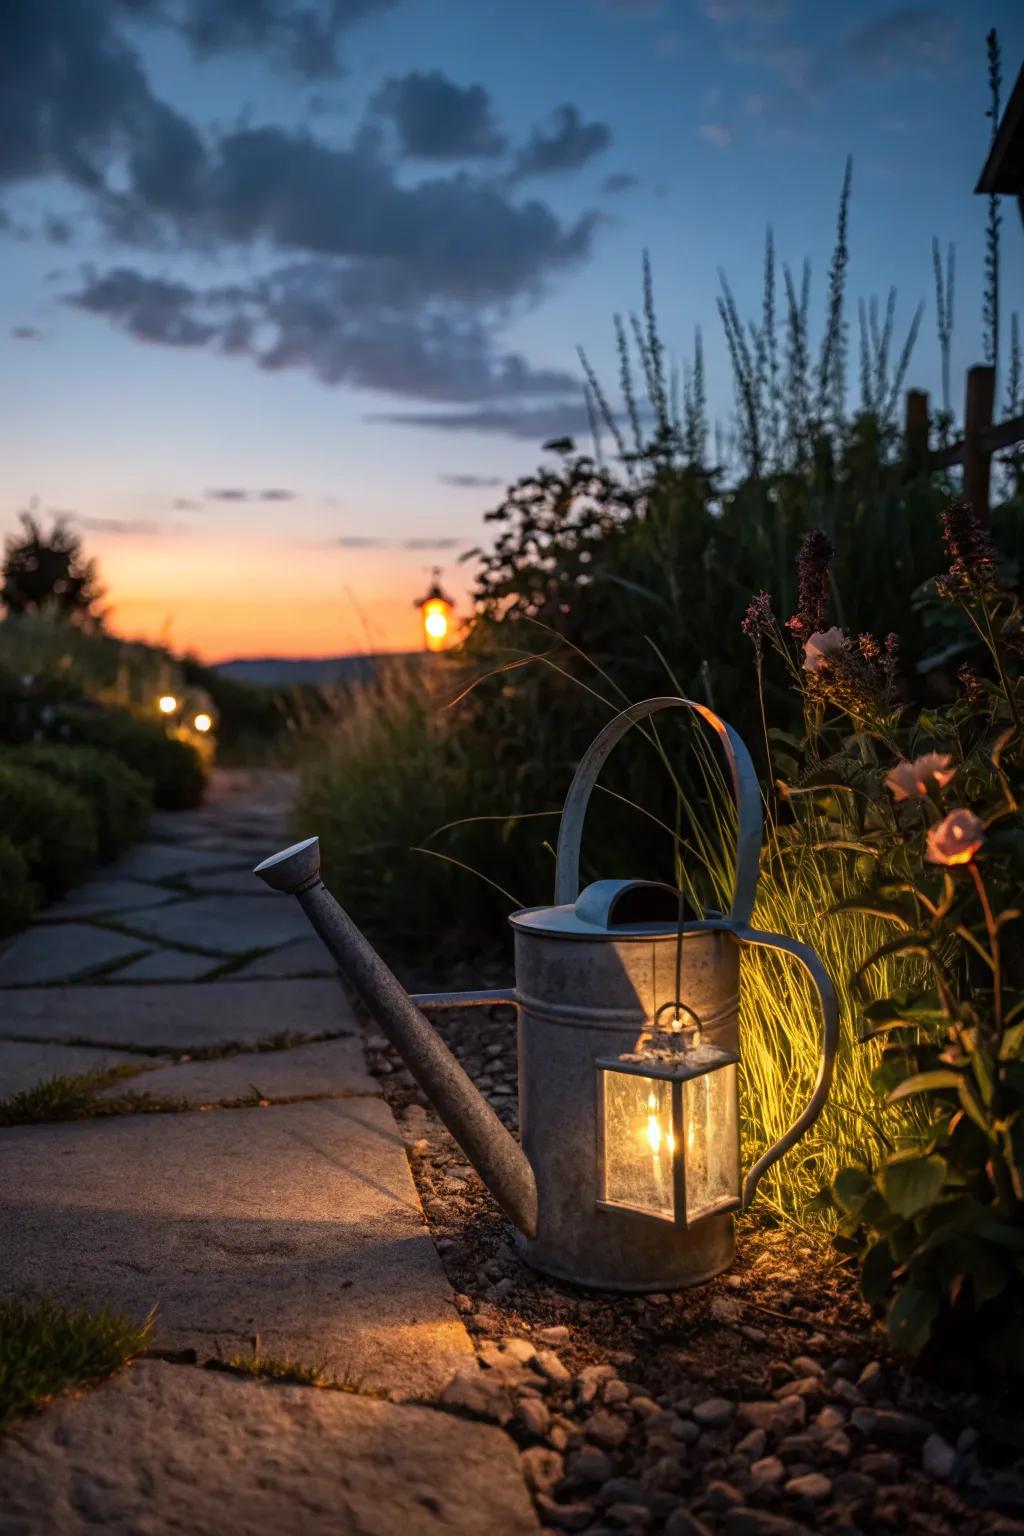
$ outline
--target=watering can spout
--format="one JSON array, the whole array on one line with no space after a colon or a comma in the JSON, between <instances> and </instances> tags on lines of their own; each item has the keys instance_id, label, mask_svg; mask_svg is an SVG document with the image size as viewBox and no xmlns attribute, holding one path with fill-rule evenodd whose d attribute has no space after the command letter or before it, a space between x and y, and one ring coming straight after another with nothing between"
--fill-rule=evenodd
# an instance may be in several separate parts
<instances>
[{"instance_id":1,"label":"watering can spout","mask_svg":"<svg viewBox=\"0 0 1024 1536\"><path fill-rule=\"evenodd\" d=\"M535 1236L537 1225L537 1192L533 1171L523 1152L404 988L324 885L321 878L318 838L312 837L274 855L258 865L254 872L271 888L295 896L332 957L433 1104L440 1117L511 1220L526 1237ZM495 994L495 1001L507 1000L509 994Z\"/></svg>"}]
</instances>

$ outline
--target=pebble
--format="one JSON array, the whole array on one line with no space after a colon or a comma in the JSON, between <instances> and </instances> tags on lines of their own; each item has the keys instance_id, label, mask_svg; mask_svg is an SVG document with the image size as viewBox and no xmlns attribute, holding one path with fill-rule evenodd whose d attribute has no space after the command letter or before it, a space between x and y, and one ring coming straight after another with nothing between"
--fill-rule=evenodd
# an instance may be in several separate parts
<instances>
[{"instance_id":1,"label":"pebble","mask_svg":"<svg viewBox=\"0 0 1024 1536\"><path fill-rule=\"evenodd\" d=\"M863 1394L847 1378L839 1377L832 1384L830 1388L830 1394L848 1407L855 1407L863 1405L864 1401Z\"/></svg>"},{"instance_id":2,"label":"pebble","mask_svg":"<svg viewBox=\"0 0 1024 1536\"><path fill-rule=\"evenodd\" d=\"M612 1406L629 1401L630 1391L626 1383L617 1378L610 1378L605 1382L602 1397L605 1404Z\"/></svg>"},{"instance_id":3,"label":"pebble","mask_svg":"<svg viewBox=\"0 0 1024 1536\"><path fill-rule=\"evenodd\" d=\"M826 1432L830 1432L843 1426L848 1421L845 1411L832 1405L827 1405L820 1410L816 1416L814 1422L816 1427Z\"/></svg>"},{"instance_id":4,"label":"pebble","mask_svg":"<svg viewBox=\"0 0 1024 1536\"><path fill-rule=\"evenodd\" d=\"M952 1478L956 1467L957 1451L937 1433L932 1433L926 1438L922 1450L922 1468L929 1476L940 1481L947 1481Z\"/></svg>"},{"instance_id":5,"label":"pebble","mask_svg":"<svg viewBox=\"0 0 1024 1536\"><path fill-rule=\"evenodd\" d=\"M883 1383L883 1374L881 1364L877 1361L871 1361L863 1369L857 1379L857 1387L868 1397L875 1396L881 1390Z\"/></svg>"},{"instance_id":6,"label":"pebble","mask_svg":"<svg viewBox=\"0 0 1024 1536\"><path fill-rule=\"evenodd\" d=\"M736 1412L736 1405L726 1398L713 1397L697 1405L692 1411L692 1417L701 1428L719 1428L730 1422Z\"/></svg>"},{"instance_id":7,"label":"pebble","mask_svg":"<svg viewBox=\"0 0 1024 1536\"><path fill-rule=\"evenodd\" d=\"M498 1375L480 1370L475 1362L470 1366L464 1367L449 1381L440 1394L440 1402L448 1407L456 1408L480 1418L491 1420L501 1425L507 1424L513 1416L513 1405Z\"/></svg>"},{"instance_id":8,"label":"pebble","mask_svg":"<svg viewBox=\"0 0 1024 1536\"><path fill-rule=\"evenodd\" d=\"M876 1419L875 1410L865 1407L857 1407L852 1410L849 1421L851 1426L866 1439L873 1435Z\"/></svg>"},{"instance_id":9,"label":"pebble","mask_svg":"<svg viewBox=\"0 0 1024 1536\"><path fill-rule=\"evenodd\" d=\"M807 1536L807 1527L790 1519L764 1510L747 1508L738 1508L727 1512L724 1528L725 1536Z\"/></svg>"},{"instance_id":10,"label":"pebble","mask_svg":"<svg viewBox=\"0 0 1024 1536\"><path fill-rule=\"evenodd\" d=\"M875 1414L873 1433L876 1438L902 1441L930 1436L934 1431L934 1426L918 1416L894 1410L878 1409Z\"/></svg>"},{"instance_id":11,"label":"pebble","mask_svg":"<svg viewBox=\"0 0 1024 1536\"><path fill-rule=\"evenodd\" d=\"M742 1402L737 1407L737 1419L740 1425L747 1429L763 1429L769 1434L783 1435L789 1430L806 1422L806 1404L802 1398L793 1397L780 1402L772 1400Z\"/></svg>"},{"instance_id":12,"label":"pebble","mask_svg":"<svg viewBox=\"0 0 1024 1536\"><path fill-rule=\"evenodd\" d=\"M621 1503L636 1503L644 1501L644 1484L637 1479L621 1476L617 1476L607 1481L601 1489L598 1497L601 1504L606 1506Z\"/></svg>"},{"instance_id":13,"label":"pebble","mask_svg":"<svg viewBox=\"0 0 1024 1536\"><path fill-rule=\"evenodd\" d=\"M652 1522L652 1513L645 1505L620 1503L609 1507L607 1511L608 1517L618 1525L630 1531L645 1532L650 1526Z\"/></svg>"},{"instance_id":14,"label":"pebble","mask_svg":"<svg viewBox=\"0 0 1024 1536\"><path fill-rule=\"evenodd\" d=\"M836 1499L845 1503L859 1504L871 1501L875 1493L875 1484L872 1478L861 1472L848 1470L840 1473L833 1479L833 1494Z\"/></svg>"},{"instance_id":15,"label":"pebble","mask_svg":"<svg viewBox=\"0 0 1024 1536\"><path fill-rule=\"evenodd\" d=\"M979 1432L972 1426L967 1426L960 1433L956 1442L956 1448L961 1454L965 1454L974 1448L979 1439Z\"/></svg>"},{"instance_id":16,"label":"pebble","mask_svg":"<svg viewBox=\"0 0 1024 1536\"><path fill-rule=\"evenodd\" d=\"M605 1449L616 1449L628 1437L629 1427L625 1420L608 1411L600 1410L589 1416L582 1426L584 1435Z\"/></svg>"},{"instance_id":17,"label":"pebble","mask_svg":"<svg viewBox=\"0 0 1024 1536\"><path fill-rule=\"evenodd\" d=\"M771 1487L777 1485L782 1479L785 1473L784 1463L776 1456L769 1456L753 1462L749 1470L755 1488Z\"/></svg>"},{"instance_id":18,"label":"pebble","mask_svg":"<svg viewBox=\"0 0 1024 1536\"><path fill-rule=\"evenodd\" d=\"M758 1428L749 1431L734 1447L734 1453L740 1455L748 1457L752 1460L757 1460L763 1457L767 1441L766 1431L762 1428Z\"/></svg>"},{"instance_id":19,"label":"pebble","mask_svg":"<svg viewBox=\"0 0 1024 1536\"><path fill-rule=\"evenodd\" d=\"M542 1343L553 1346L566 1343L570 1338L570 1329L564 1325L553 1325L542 1328L537 1331L536 1336Z\"/></svg>"},{"instance_id":20,"label":"pebble","mask_svg":"<svg viewBox=\"0 0 1024 1536\"><path fill-rule=\"evenodd\" d=\"M550 1410L540 1398L522 1397L516 1405L515 1418L529 1434L541 1438L547 1434L551 1420Z\"/></svg>"},{"instance_id":21,"label":"pebble","mask_svg":"<svg viewBox=\"0 0 1024 1536\"><path fill-rule=\"evenodd\" d=\"M456 1293L454 1297L454 1304L458 1312L463 1315L467 1315L472 1314L474 1304L471 1297L463 1293Z\"/></svg>"},{"instance_id":22,"label":"pebble","mask_svg":"<svg viewBox=\"0 0 1024 1536\"><path fill-rule=\"evenodd\" d=\"M519 1362L524 1364L529 1362L536 1356L537 1352L533 1344L521 1337L507 1337L500 1340L499 1344L504 1353Z\"/></svg>"},{"instance_id":23,"label":"pebble","mask_svg":"<svg viewBox=\"0 0 1024 1536\"><path fill-rule=\"evenodd\" d=\"M824 1375L824 1370L818 1361L808 1355L802 1355L794 1358L792 1365L799 1375L805 1377L814 1376L819 1377Z\"/></svg>"},{"instance_id":24,"label":"pebble","mask_svg":"<svg viewBox=\"0 0 1024 1536\"><path fill-rule=\"evenodd\" d=\"M742 1334L749 1342L757 1344L762 1344L766 1342L767 1338L767 1333L764 1329L751 1325L743 1325L740 1330Z\"/></svg>"},{"instance_id":25,"label":"pebble","mask_svg":"<svg viewBox=\"0 0 1024 1536\"><path fill-rule=\"evenodd\" d=\"M710 1536L709 1529L706 1524L688 1510L684 1508L677 1508L669 1517L664 1529L666 1536Z\"/></svg>"},{"instance_id":26,"label":"pebble","mask_svg":"<svg viewBox=\"0 0 1024 1536\"><path fill-rule=\"evenodd\" d=\"M590 1504L581 1502L559 1504L547 1494L537 1494L536 1503L544 1525L570 1532L581 1531L592 1522L593 1510Z\"/></svg>"},{"instance_id":27,"label":"pebble","mask_svg":"<svg viewBox=\"0 0 1024 1536\"><path fill-rule=\"evenodd\" d=\"M585 1445L568 1456L566 1463L566 1474L575 1481L596 1485L606 1483L612 1475L612 1465L607 1455L597 1447Z\"/></svg>"},{"instance_id":28,"label":"pebble","mask_svg":"<svg viewBox=\"0 0 1024 1536\"><path fill-rule=\"evenodd\" d=\"M520 1464L526 1483L537 1493L548 1493L562 1478L564 1469L563 1458L558 1452L543 1446L534 1446L520 1453Z\"/></svg>"},{"instance_id":29,"label":"pebble","mask_svg":"<svg viewBox=\"0 0 1024 1536\"><path fill-rule=\"evenodd\" d=\"M531 1362L548 1380L557 1385L568 1383L571 1379L571 1375L557 1354L551 1350L545 1349L536 1352L531 1358Z\"/></svg>"},{"instance_id":30,"label":"pebble","mask_svg":"<svg viewBox=\"0 0 1024 1536\"><path fill-rule=\"evenodd\" d=\"M674 1440L678 1441L685 1445L696 1443L700 1437L700 1427L691 1420L674 1416L670 1425L670 1432Z\"/></svg>"},{"instance_id":31,"label":"pebble","mask_svg":"<svg viewBox=\"0 0 1024 1536\"><path fill-rule=\"evenodd\" d=\"M723 1479L714 1479L708 1483L703 1495L702 1502L712 1512L720 1514L737 1505L741 1505L745 1502L743 1494L732 1484Z\"/></svg>"},{"instance_id":32,"label":"pebble","mask_svg":"<svg viewBox=\"0 0 1024 1536\"><path fill-rule=\"evenodd\" d=\"M856 1469L879 1483L895 1483L899 1477L900 1465L897 1457L889 1452L876 1451L863 1454L856 1460Z\"/></svg>"},{"instance_id":33,"label":"pebble","mask_svg":"<svg viewBox=\"0 0 1024 1536\"><path fill-rule=\"evenodd\" d=\"M784 1491L790 1496L809 1502L820 1502L828 1498L833 1490L831 1480L822 1473L812 1472L792 1479L785 1486Z\"/></svg>"},{"instance_id":34,"label":"pebble","mask_svg":"<svg viewBox=\"0 0 1024 1536\"><path fill-rule=\"evenodd\" d=\"M852 1446L849 1437L840 1429L827 1436L822 1443L821 1448L826 1455L837 1460L848 1460L852 1452Z\"/></svg>"}]
</instances>

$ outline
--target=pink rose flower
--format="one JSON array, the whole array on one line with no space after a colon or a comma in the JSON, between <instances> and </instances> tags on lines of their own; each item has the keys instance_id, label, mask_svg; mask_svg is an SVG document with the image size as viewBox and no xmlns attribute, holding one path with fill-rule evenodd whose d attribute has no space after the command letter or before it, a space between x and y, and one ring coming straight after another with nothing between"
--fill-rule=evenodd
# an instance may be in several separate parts
<instances>
[{"instance_id":1,"label":"pink rose flower","mask_svg":"<svg viewBox=\"0 0 1024 1536\"><path fill-rule=\"evenodd\" d=\"M926 841L927 845L926 858L929 862L946 866L968 864L984 843L984 824L969 810L961 808L951 812L940 822L928 831Z\"/></svg>"},{"instance_id":2,"label":"pink rose flower","mask_svg":"<svg viewBox=\"0 0 1024 1536\"><path fill-rule=\"evenodd\" d=\"M887 774L884 782L897 802L916 797L927 797L933 784L940 789L950 783L955 776L956 770L950 767L951 755L933 752L920 755L911 762L903 762Z\"/></svg>"},{"instance_id":3,"label":"pink rose flower","mask_svg":"<svg viewBox=\"0 0 1024 1536\"><path fill-rule=\"evenodd\" d=\"M823 663L836 654L843 652L846 647L846 639L842 630L835 626L823 632L819 631L813 632L804 644L804 656L803 669L814 674L819 671Z\"/></svg>"}]
</instances>

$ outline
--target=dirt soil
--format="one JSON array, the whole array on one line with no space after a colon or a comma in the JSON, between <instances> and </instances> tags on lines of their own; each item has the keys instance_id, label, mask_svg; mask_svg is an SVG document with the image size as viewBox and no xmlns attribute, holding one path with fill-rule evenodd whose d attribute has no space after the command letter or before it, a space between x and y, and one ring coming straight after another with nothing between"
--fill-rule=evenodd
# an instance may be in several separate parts
<instances>
[{"instance_id":1,"label":"dirt soil","mask_svg":"<svg viewBox=\"0 0 1024 1536\"><path fill-rule=\"evenodd\" d=\"M892 1361L848 1271L826 1241L747 1219L739 1227L736 1262L729 1272L694 1290L637 1297L597 1293L547 1280L521 1262L509 1225L384 1038L370 1035L369 1062L398 1118L431 1231L494 1390L489 1398L474 1387L462 1406L505 1423L517 1439L541 1519L548 1528L606 1535L619 1531L671 1536L794 1536L800 1532L927 1532L935 1536L1024 1531L1024 1417L999 1396L960 1390ZM432 1016L441 1034L512 1132L517 1131L515 1015L507 1009L450 1011Z\"/></svg>"}]
</instances>

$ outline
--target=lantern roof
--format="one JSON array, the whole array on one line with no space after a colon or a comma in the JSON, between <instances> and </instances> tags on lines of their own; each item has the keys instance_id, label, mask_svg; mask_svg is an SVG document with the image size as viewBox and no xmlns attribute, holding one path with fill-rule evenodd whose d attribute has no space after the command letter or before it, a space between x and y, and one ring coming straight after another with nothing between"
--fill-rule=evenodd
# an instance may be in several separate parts
<instances>
[{"instance_id":1,"label":"lantern roof","mask_svg":"<svg viewBox=\"0 0 1024 1536\"><path fill-rule=\"evenodd\" d=\"M421 608L432 602L442 602L450 608L455 608L454 600L446 593L440 585L440 567L433 569L431 586L425 595L414 602L414 607Z\"/></svg>"},{"instance_id":2,"label":"lantern roof","mask_svg":"<svg viewBox=\"0 0 1024 1536\"><path fill-rule=\"evenodd\" d=\"M631 938L646 939L675 936L681 931L704 931L707 923L696 919L682 892L665 883L627 879L604 879L592 883L583 890L575 903L522 909L511 914L509 920L515 929L575 939L619 940Z\"/></svg>"}]
</instances>

